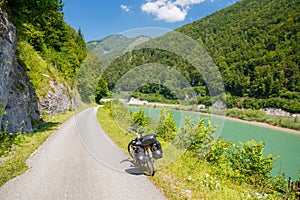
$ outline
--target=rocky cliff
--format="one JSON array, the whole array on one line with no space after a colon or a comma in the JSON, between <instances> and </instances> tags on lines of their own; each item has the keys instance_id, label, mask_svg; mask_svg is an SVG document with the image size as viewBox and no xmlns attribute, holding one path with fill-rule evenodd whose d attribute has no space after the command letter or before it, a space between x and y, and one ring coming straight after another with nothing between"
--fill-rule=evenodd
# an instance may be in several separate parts
<instances>
[{"instance_id":1,"label":"rocky cliff","mask_svg":"<svg viewBox=\"0 0 300 200\"><path fill-rule=\"evenodd\" d=\"M71 109L72 101L69 94L67 89L64 85L53 80L50 80L50 87L52 87L48 90L48 94L40 100L39 106L40 110L41 110L49 114L56 114L61 112L68 111Z\"/></svg>"},{"instance_id":2,"label":"rocky cliff","mask_svg":"<svg viewBox=\"0 0 300 200\"><path fill-rule=\"evenodd\" d=\"M15 133L21 130L27 132L32 131L34 127L34 122L40 119L38 107L38 101L34 90L27 75L25 70L21 67L17 61L16 51L17 45L16 27L10 22L6 13L0 8L0 108L4 109L5 113L0 112L0 130L4 130Z\"/></svg>"}]
</instances>

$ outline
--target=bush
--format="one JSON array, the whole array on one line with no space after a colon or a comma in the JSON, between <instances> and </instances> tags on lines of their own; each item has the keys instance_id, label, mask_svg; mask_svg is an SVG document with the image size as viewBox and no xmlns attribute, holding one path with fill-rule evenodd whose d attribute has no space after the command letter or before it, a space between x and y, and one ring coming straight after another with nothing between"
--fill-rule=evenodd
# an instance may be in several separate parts
<instances>
[{"instance_id":1,"label":"bush","mask_svg":"<svg viewBox=\"0 0 300 200\"><path fill-rule=\"evenodd\" d=\"M161 111L159 120L159 124L157 128L157 133L155 134L159 137L160 137L166 141L172 141L175 137L177 133L176 120L172 120L172 114L169 112L166 116L165 111Z\"/></svg>"},{"instance_id":2,"label":"bush","mask_svg":"<svg viewBox=\"0 0 300 200\"><path fill-rule=\"evenodd\" d=\"M263 185L270 177L270 173L273 168L273 156L271 155L264 156L263 151L264 153L264 143L260 142L256 143L253 139L244 143L240 143L240 145L233 143L230 151L231 151L228 155L230 163L231 168L235 171L242 175L245 179L250 181L254 184L258 184Z\"/></svg>"},{"instance_id":3,"label":"bush","mask_svg":"<svg viewBox=\"0 0 300 200\"><path fill-rule=\"evenodd\" d=\"M138 111L131 113L131 119L133 123L133 124L138 125L144 127L148 125L149 125L150 119L146 116L144 111L142 110L138 110Z\"/></svg>"},{"instance_id":4,"label":"bush","mask_svg":"<svg viewBox=\"0 0 300 200\"><path fill-rule=\"evenodd\" d=\"M185 121L184 127L180 130L176 138L176 144L179 144L181 148L185 148L189 151L196 153L200 159L205 159L212 164L224 169L219 172L241 182L251 182L252 184L262 186L268 182L271 178L270 174L273 167L273 159L276 158L271 155L264 155L264 142L256 142L253 140L238 144L225 141L221 138L217 140L213 137L216 129L211 125L209 119L199 119L198 124L195 125L189 117Z\"/></svg>"},{"instance_id":5,"label":"bush","mask_svg":"<svg viewBox=\"0 0 300 200\"><path fill-rule=\"evenodd\" d=\"M205 118L201 119L198 120L198 124L195 125L192 121L191 118L186 118L184 124L184 125L180 130L176 138L176 145L180 147L181 148L185 148L190 151L194 151L200 154L201 154L202 157L209 153L211 147L213 142L214 142L213 135L215 132L216 128L211 126L210 120Z\"/></svg>"}]
</instances>

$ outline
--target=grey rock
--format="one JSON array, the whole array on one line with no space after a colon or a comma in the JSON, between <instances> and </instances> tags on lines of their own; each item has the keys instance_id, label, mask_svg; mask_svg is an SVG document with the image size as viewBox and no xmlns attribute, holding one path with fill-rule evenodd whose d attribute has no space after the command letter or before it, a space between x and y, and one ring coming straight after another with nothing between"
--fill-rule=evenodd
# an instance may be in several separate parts
<instances>
[{"instance_id":1,"label":"grey rock","mask_svg":"<svg viewBox=\"0 0 300 200\"><path fill-rule=\"evenodd\" d=\"M34 121L40 120L37 97L27 74L25 70L19 65L16 54L17 42L16 28L9 20L7 15L0 7L0 105L5 112L5 115L0 115L0 130L4 130L8 132L16 133L20 131L25 132L30 132L34 130Z\"/></svg>"},{"instance_id":2,"label":"grey rock","mask_svg":"<svg viewBox=\"0 0 300 200\"><path fill-rule=\"evenodd\" d=\"M300 116L300 114L293 114L288 112L281 109L273 108L265 108L264 111L266 115L278 116L285 117L291 117L295 118Z\"/></svg>"},{"instance_id":3,"label":"grey rock","mask_svg":"<svg viewBox=\"0 0 300 200\"><path fill-rule=\"evenodd\" d=\"M50 83L51 89L49 89L48 93L44 98L40 100L39 107L39 109L49 114L55 114L70 110L72 104L70 96L69 98L69 93L67 88L62 84L60 83L56 83L56 81L50 79Z\"/></svg>"}]
</instances>

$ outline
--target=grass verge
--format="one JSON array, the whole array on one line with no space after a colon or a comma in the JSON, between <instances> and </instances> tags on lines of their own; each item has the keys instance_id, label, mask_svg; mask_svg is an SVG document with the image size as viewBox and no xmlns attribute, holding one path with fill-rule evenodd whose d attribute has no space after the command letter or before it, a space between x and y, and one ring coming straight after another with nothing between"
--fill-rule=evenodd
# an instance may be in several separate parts
<instances>
[{"instance_id":1,"label":"grass verge","mask_svg":"<svg viewBox=\"0 0 300 200\"><path fill-rule=\"evenodd\" d=\"M226 200L243 199L286 199L286 197L282 194L266 192L264 188L257 187L244 181L238 181L233 178L234 177L231 173L235 172L231 170L224 172L227 167L224 167L213 165L204 160L200 160L194 152L186 151L182 156L172 162L171 164L158 168L154 177L149 177L150 180L160 189L167 199L177 200L188 199ZM109 108L103 107L104 108L99 108L97 116L99 122L102 128L121 149L126 152L127 145L130 140L120 128L118 124L114 119Z\"/></svg>"}]
</instances>

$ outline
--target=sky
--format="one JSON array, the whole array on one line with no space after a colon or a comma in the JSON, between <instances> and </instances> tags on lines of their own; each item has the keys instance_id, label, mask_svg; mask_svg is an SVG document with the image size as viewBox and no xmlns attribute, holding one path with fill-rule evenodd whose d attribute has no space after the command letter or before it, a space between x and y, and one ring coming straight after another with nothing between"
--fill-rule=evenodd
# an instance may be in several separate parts
<instances>
[{"instance_id":1,"label":"sky","mask_svg":"<svg viewBox=\"0 0 300 200\"><path fill-rule=\"evenodd\" d=\"M191 23L237 2L239 0L63 0L64 6L63 10L65 21L76 30L81 29L83 33L84 38L87 42L104 38L113 34L117 34L133 32L139 32L143 35L154 37L165 32L173 30L186 24ZM153 31L158 29L158 32Z\"/></svg>"}]
</instances>

